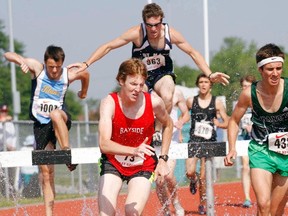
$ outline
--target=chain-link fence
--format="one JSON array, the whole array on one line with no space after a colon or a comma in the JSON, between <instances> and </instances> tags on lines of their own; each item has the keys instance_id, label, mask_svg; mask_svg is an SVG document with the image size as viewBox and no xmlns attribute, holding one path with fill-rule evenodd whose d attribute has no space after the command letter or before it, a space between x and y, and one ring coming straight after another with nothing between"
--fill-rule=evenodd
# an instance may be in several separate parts
<instances>
[{"instance_id":1,"label":"chain-link fence","mask_svg":"<svg viewBox=\"0 0 288 216\"><path fill-rule=\"evenodd\" d=\"M76 170L72 172L68 170L65 164L55 164L55 186L57 194L80 194L95 193L97 188L98 174L98 168L97 164L79 164ZM96 147L98 146L98 139L97 135L98 127L98 123L89 121L89 122L74 121L69 132L69 140L71 148ZM26 181L25 177L21 176L21 172L19 167L15 168L2 168L0 175L0 181L1 195L4 197L10 198L19 194L23 193L23 187L21 187L21 183ZM16 147L16 151L22 150L23 146L25 146L26 139L29 135L33 135L33 121L13 121L16 131ZM35 189L35 184L41 184L37 177L37 181L34 181L34 185L31 185L31 194ZM1 137L4 144L5 142L5 136ZM58 142L55 148L60 149Z\"/></svg>"},{"instance_id":2,"label":"chain-link fence","mask_svg":"<svg viewBox=\"0 0 288 216\"><path fill-rule=\"evenodd\" d=\"M93 194L97 193L98 177L99 179L98 164L79 164L76 170L72 172L68 170L65 164L55 164L55 180L56 194L78 194L82 195L89 194ZM71 148L94 147L98 147L98 122L88 122L74 121L70 130L69 135L70 144ZM240 179L241 164L240 157L236 161L236 166L226 168L223 163L223 158L214 158L213 163L213 174L214 182L218 182L238 180ZM0 183L2 195L8 197L7 193L11 195L15 190L17 195L23 191L19 185L21 181L20 168L16 168L6 168L2 169ZM16 129L17 142L16 145L16 151L20 150L27 136L33 135L33 121L14 121ZM175 175L179 186L187 185L188 183L185 173L185 159L178 159L175 171ZM57 149L59 149L59 145L57 143ZM37 185L41 181L36 181Z\"/></svg>"}]
</instances>

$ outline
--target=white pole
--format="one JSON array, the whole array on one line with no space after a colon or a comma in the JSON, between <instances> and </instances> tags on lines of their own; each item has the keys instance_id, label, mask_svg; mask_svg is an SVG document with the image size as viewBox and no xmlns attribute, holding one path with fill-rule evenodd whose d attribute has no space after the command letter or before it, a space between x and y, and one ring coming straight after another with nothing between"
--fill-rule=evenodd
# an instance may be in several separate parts
<instances>
[{"instance_id":1,"label":"white pole","mask_svg":"<svg viewBox=\"0 0 288 216\"><path fill-rule=\"evenodd\" d=\"M209 57L209 39L208 22L208 3L207 1L209 0L203 0L203 8L204 24L204 56L207 63L209 65L210 62Z\"/></svg>"},{"instance_id":2,"label":"white pole","mask_svg":"<svg viewBox=\"0 0 288 216\"><path fill-rule=\"evenodd\" d=\"M212 158L206 158L206 192L207 198L206 202L207 212L206 214L210 216L214 215L214 192L213 187L212 172L213 166L212 162ZM203 0L203 6L204 26L204 56L207 64L209 65L209 41L208 22L208 0Z\"/></svg>"},{"instance_id":3,"label":"white pole","mask_svg":"<svg viewBox=\"0 0 288 216\"><path fill-rule=\"evenodd\" d=\"M147 0L147 3L150 4L152 3L152 0Z\"/></svg>"},{"instance_id":4,"label":"white pole","mask_svg":"<svg viewBox=\"0 0 288 216\"><path fill-rule=\"evenodd\" d=\"M18 91L17 93L16 83L15 64L11 62L10 64L11 74L11 86L13 101L13 118L16 122L18 119L18 115L20 112L20 95ZM13 30L12 11L12 4L11 0L8 0L9 27L9 46L10 52L14 52L14 43Z\"/></svg>"},{"instance_id":5,"label":"white pole","mask_svg":"<svg viewBox=\"0 0 288 216\"><path fill-rule=\"evenodd\" d=\"M206 215L211 216L215 215L214 214L214 197L213 180L212 174L213 172L213 161L211 157L207 157L209 158L206 158L206 166L205 164L206 172L205 170L206 178L206 212L207 210Z\"/></svg>"},{"instance_id":6,"label":"white pole","mask_svg":"<svg viewBox=\"0 0 288 216\"><path fill-rule=\"evenodd\" d=\"M84 111L85 123L86 121L85 125L86 135L89 135L90 134L89 121L89 111L87 101L85 101L84 104Z\"/></svg>"}]
</instances>

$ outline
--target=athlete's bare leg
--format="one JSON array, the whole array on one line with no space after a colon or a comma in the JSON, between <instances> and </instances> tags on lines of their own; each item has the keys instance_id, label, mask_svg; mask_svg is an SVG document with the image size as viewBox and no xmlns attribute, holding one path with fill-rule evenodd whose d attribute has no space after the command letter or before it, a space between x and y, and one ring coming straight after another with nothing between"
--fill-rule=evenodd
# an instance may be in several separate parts
<instances>
[{"instance_id":1,"label":"athlete's bare leg","mask_svg":"<svg viewBox=\"0 0 288 216\"><path fill-rule=\"evenodd\" d=\"M257 215L283 215L285 206L287 201L288 195L287 189L288 189L288 176L280 176L278 173L274 174L268 171L262 169L256 168L251 168L251 180L252 184L257 200ZM272 193L270 192L272 188Z\"/></svg>"},{"instance_id":2,"label":"athlete's bare leg","mask_svg":"<svg viewBox=\"0 0 288 216\"><path fill-rule=\"evenodd\" d=\"M247 200L251 201L250 194L251 183L250 176L249 158L248 156L242 156L242 183L243 191L245 196L245 200Z\"/></svg>"},{"instance_id":3,"label":"athlete's bare leg","mask_svg":"<svg viewBox=\"0 0 288 216\"><path fill-rule=\"evenodd\" d=\"M188 179L196 180L195 179L197 178L196 174L196 170L198 158L194 157L186 159L186 175Z\"/></svg>"},{"instance_id":4,"label":"athlete's bare leg","mask_svg":"<svg viewBox=\"0 0 288 216\"><path fill-rule=\"evenodd\" d=\"M173 103L173 96L175 88L175 84L172 77L169 75L167 75L163 77L158 81L157 82L154 87L154 91L161 97L165 104L166 108L166 109L170 115L172 109ZM162 130L162 126L156 119L155 124L155 131L160 131Z\"/></svg>"},{"instance_id":5,"label":"athlete's bare leg","mask_svg":"<svg viewBox=\"0 0 288 216\"><path fill-rule=\"evenodd\" d=\"M177 182L174 173L175 168L176 164L176 160L174 159L169 159L167 162L168 165L170 169L170 172L168 176L166 176L166 181L161 184L158 182L156 182L156 190L158 198L161 204L164 211L165 212L169 212L169 203L171 202L173 205L179 203L177 192Z\"/></svg>"},{"instance_id":6,"label":"athlete's bare leg","mask_svg":"<svg viewBox=\"0 0 288 216\"><path fill-rule=\"evenodd\" d=\"M101 176L100 177L99 182L98 201L99 211L99 215L102 216L114 215L116 214L116 210L117 198L122 186L122 180L120 177L113 174L108 173ZM105 188L104 186L105 183Z\"/></svg>"},{"instance_id":7,"label":"athlete's bare leg","mask_svg":"<svg viewBox=\"0 0 288 216\"><path fill-rule=\"evenodd\" d=\"M140 177L135 177L130 180L128 184L128 191L127 198L125 204L125 215L141 215L148 200L151 192L151 184L150 180L144 177L138 176Z\"/></svg>"},{"instance_id":8,"label":"athlete's bare leg","mask_svg":"<svg viewBox=\"0 0 288 216\"><path fill-rule=\"evenodd\" d=\"M42 183L42 188L44 199L45 208L46 216L50 216L54 215L54 207L55 193L54 174L54 165L40 165L39 167L41 175L41 181L42 179L41 185ZM50 143L46 146L45 150L53 150L54 148L54 146Z\"/></svg>"},{"instance_id":9,"label":"athlete's bare leg","mask_svg":"<svg viewBox=\"0 0 288 216\"><path fill-rule=\"evenodd\" d=\"M50 114L50 117L52 121L54 130L55 131L55 135L59 144L61 149L68 149L69 147L69 138L68 131L66 123L68 119L67 115L66 114L63 110L55 109L57 110L53 110Z\"/></svg>"},{"instance_id":10,"label":"athlete's bare leg","mask_svg":"<svg viewBox=\"0 0 288 216\"><path fill-rule=\"evenodd\" d=\"M70 149L69 140L69 132L66 124L68 120L68 117L66 113L62 110L56 109L57 110L53 110L50 114L50 117L53 124L53 128L55 132L55 135L59 144L61 149L66 150L66 149ZM70 171L72 171L76 169L77 164L72 164L68 163L66 165Z\"/></svg>"},{"instance_id":11,"label":"athlete's bare leg","mask_svg":"<svg viewBox=\"0 0 288 216\"><path fill-rule=\"evenodd\" d=\"M199 181L199 189L200 201L200 205L206 206L206 170L205 172L206 168L206 160L205 158L201 158L200 174Z\"/></svg>"}]
</instances>

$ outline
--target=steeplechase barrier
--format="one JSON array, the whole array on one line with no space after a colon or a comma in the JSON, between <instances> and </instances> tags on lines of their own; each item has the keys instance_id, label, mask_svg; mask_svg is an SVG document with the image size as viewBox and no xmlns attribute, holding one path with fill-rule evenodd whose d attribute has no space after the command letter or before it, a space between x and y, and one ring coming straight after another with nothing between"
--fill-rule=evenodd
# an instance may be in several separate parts
<instances>
[{"instance_id":1,"label":"steeplechase barrier","mask_svg":"<svg viewBox=\"0 0 288 216\"><path fill-rule=\"evenodd\" d=\"M0 165L2 168L7 167L15 167L50 164L65 164L69 163L76 164L82 164L97 163L101 155L99 147L89 147L85 148L74 148L67 150L58 150L48 151L44 150L20 151L0 152ZM193 157L201 158L206 157L206 182L207 204L207 215L214 215L214 193L213 188L212 165L212 157L224 157L228 152L228 146L227 142L206 142L204 143L171 143L169 151L169 158L174 159L185 159ZM247 154L248 145L249 141L237 141L236 148L239 157ZM156 148L156 154L157 152L157 146ZM158 153L160 148L158 147Z\"/></svg>"},{"instance_id":2,"label":"steeplechase barrier","mask_svg":"<svg viewBox=\"0 0 288 216\"><path fill-rule=\"evenodd\" d=\"M60 150L48 151L44 150L24 151L10 151L0 152L0 163L1 167L17 167L37 165L46 164L64 164L68 163L77 164L82 164L97 163L101 155L99 147L87 147L85 148L73 148L69 150ZM225 156L228 152L228 146L227 142L206 142L204 143L174 143L170 145L169 155L171 159L185 159L193 157L199 157L197 158L206 157L218 157ZM246 141L237 141L236 146L237 155L242 156L247 155L248 143L250 142L245 140Z\"/></svg>"}]
</instances>

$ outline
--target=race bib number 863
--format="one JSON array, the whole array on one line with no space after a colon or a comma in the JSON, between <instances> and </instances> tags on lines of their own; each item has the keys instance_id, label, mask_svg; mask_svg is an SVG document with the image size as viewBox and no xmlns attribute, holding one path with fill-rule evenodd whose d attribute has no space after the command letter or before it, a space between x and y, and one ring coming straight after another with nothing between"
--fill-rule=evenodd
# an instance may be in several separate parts
<instances>
[{"instance_id":1,"label":"race bib number 863","mask_svg":"<svg viewBox=\"0 0 288 216\"><path fill-rule=\"evenodd\" d=\"M148 71L154 70L161 67L161 66L165 66L165 59L163 55L153 55L155 56L147 57L146 57L142 60L145 64Z\"/></svg>"}]
</instances>

